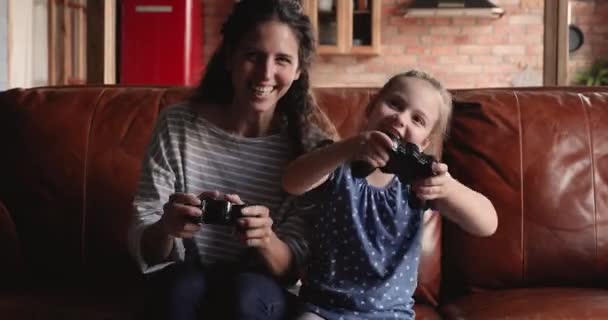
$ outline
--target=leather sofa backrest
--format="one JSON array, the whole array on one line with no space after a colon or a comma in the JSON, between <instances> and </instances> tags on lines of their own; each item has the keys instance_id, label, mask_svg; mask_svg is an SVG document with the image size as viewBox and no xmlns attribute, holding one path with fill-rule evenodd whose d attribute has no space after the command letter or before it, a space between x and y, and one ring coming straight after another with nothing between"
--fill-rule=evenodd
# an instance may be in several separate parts
<instances>
[{"instance_id":1,"label":"leather sofa backrest","mask_svg":"<svg viewBox=\"0 0 608 320\"><path fill-rule=\"evenodd\" d=\"M436 214L426 221L417 300L433 304L437 301L440 283L448 294L474 290L543 285L561 286L574 285L600 286L606 284L608 270L607 229L608 209L608 88L554 88L522 89L483 89L455 91L455 100L460 101L455 108L451 137L445 147L445 159L453 175L471 187L487 195L495 204L499 217L499 229L492 238L479 239L466 235L448 222L440 233L442 223ZM116 281L115 274L133 267L126 252L125 235L131 212L131 198L135 189L141 158L159 110L188 96L188 89L184 88L118 87L73 87L14 90L0 93L0 143L6 151L0 159L0 197L13 218L28 278L65 282L79 275L93 275L103 280ZM318 101L344 137L356 132L365 107L376 90L372 88L315 88Z\"/></svg>"},{"instance_id":2,"label":"leather sofa backrest","mask_svg":"<svg viewBox=\"0 0 608 320\"><path fill-rule=\"evenodd\" d=\"M131 213L131 202L139 172L141 159L159 110L167 105L183 99L187 93L186 88L110 87L50 87L24 90L16 89L0 93L0 144L8 151L0 159L0 200L5 203L14 220L25 264L24 278L33 282L50 282L62 285L93 277L100 281L117 281L116 274L123 274L126 280L137 274L126 251L126 232ZM124 274L129 269L132 273Z\"/></svg>"},{"instance_id":3,"label":"leather sofa backrest","mask_svg":"<svg viewBox=\"0 0 608 320\"><path fill-rule=\"evenodd\" d=\"M52 87L23 90L17 89L0 93L0 145L10 146L10 152L0 158L0 200L5 202L14 221L26 268L24 272L31 281L47 281L64 284L94 277L99 281L117 281L116 277L135 278L137 274L126 251L126 234L131 212L131 202L136 186L142 157L155 121L160 109L187 98L189 90L184 88L139 87ZM344 137L356 132L363 111L375 89L316 89L316 98ZM420 283L421 299L436 303L440 281L438 252L440 220L436 217L425 222L429 230L424 239L438 249L426 250L430 258L422 260L423 270Z\"/></svg>"},{"instance_id":4,"label":"leather sofa backrest","mask_svg":"<svg viewBox=\"0 0 608 320\"><path fill-rule=\"evenodd\" d=\"M497 233L489 239L479 239L466 235L452 224L444 221L443 238L443 294L458 295L465 292L506 288L544 286L579 286L606 287L608 277L608 87L597 88L538 88L465 90L454 93L456 103L450 139L446 146L444 157L453 176L489 197L497 209L499 221Z\"/></svg>"},{"instance_id":5,"label":"leather sofa backrest","mask_svg":"<svg viewBox=\"0 0 608 320\"><path fill-rule=\"evenodd\" d=\"M4 290L8 291L17 287L19 287L19 281L13 276L21 271L19 270L24 269L20 246L17 236L16 229L12 219L8 211L4 205L0 202L0 256L3 260L0 264L0 283L2 284L0 287L0 294L2 294Z\"/></svg>"}]
</instances>

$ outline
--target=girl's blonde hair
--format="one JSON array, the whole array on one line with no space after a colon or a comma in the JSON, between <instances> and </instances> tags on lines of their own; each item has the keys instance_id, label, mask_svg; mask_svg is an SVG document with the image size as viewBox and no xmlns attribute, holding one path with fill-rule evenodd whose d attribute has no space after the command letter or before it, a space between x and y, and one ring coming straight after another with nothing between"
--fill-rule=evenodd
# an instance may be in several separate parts
<instances>
[{"instance_id":1,"label":"girl's blonde hair","mask_svg":"<svg viewBox=\"0 0 608 320\"><path fill-rule=\"evenodd\" d=\"M449 126L452 114L452 99L451 95L445 87L435 78L425 72L417 70L409 70L409 71L397 74L391 77L383 87L379 91L377 95L372 99L367 107L367 114L370 114L372 108L376 105L378 98L382 96L386 91L390 90L395 83L399 80L406 77L420 79L428 82L431 86L437 90L441 98L441 102L439 108L439 116L430 133L430 143L426 151L426 153L433 155L440 160L442 154L444 141L448 138Z\"/></svg>"}]
</instances>

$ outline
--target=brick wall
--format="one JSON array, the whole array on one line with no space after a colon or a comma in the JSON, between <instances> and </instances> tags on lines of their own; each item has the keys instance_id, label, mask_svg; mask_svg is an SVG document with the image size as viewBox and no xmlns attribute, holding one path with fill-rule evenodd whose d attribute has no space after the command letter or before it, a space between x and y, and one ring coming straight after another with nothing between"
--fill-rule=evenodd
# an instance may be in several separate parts
<instances>
[{"instance_id":1,"label":"brick wall","mask_svg":"<svg viewBox=\"0 0 608 320\"><path fill-rule=\"evenodd\" d=\"M206 65L209 59L218 45L220 37L220 32L222 24L226 19L230 13L235 0L202 0L203 15L204 33L203 60L203 65Z\"/></svg>"},{"instance_id":2,"label":"brick wall","mask_svg":"<svg viewBox=\"0 0 608 320\"><path fill-rule=\"evenodd\" d=\"M582 31L584 35L584 43L582 47L574 52L570 53L568 68L568 83L574 83L577 73L588 68L596 59L601 58L608 60L608 24L605 22L608 17L608 2L604 0L585 1L579 0L575 1L571 0L571 23L577 25Z\"/></svg>"},{"instance_id":3,"label":"brick wall","mask_svg":"<svg viewBox=\"0 0 608 320\"><path fill-rule=\"evenodd\" d=\"M461 18L428 18L420 19L404 18L401 12L404 0L382 0L382 54L371 57L339 56L322 56L317 59L312 75L314 86L380 86L392 74L412 68L429 71L451 88L491 87L498 86L512 86L514 81L520 84L541 84L542 80L544 0L497 0L493 2L505 9L505 15L499 19ZM203 0L205 20L205 59L208 59L217 44L220 25L230 11L234 1L224 0Z\"/></svg>"}]
</instances>

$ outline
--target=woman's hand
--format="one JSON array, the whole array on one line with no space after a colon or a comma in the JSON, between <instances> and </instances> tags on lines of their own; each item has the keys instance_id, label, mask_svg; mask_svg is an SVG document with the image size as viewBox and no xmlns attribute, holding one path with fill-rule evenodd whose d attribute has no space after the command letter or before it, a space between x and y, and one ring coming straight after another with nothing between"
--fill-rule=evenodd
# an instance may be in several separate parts
<instances>
[{"instance_id":1,"label":"woman's hand","mask_svg":"<svg viewBox=\"0 0 608 320\"><path fill-rule=\"evenodd\" d=\"M195 222L195 221L200 218L202 213L199 207L201 203L200 197L215 198L219 196L219 194L216 190L215 192L205 192L198 196L186 193L175 193L170 196L168 202L164 204L163 209L164 212L159 222L162 232L173 237L184 238L192 238L193 235L200 230L201 225Z\"/></svg>"},{"instance_id":2,"label":"woman's hand","mask_svg":"<svg viewBox=\"0 0 608 320\"><path fill-rule=\"evenodd\" d=\"M372 166L377 168L385 166L389 159L391 151L393 147L393 142L389 136L382 132L378 131L365 131L352 138L353 140L353 160L362 160L371 164Z\"/></svg>"},{"instance_id":3,"label":"woman's hand","mask_svg":"<svg viewBox=\"0 0 608 320\"><path fill-rule=\"evenodd\" d=\"M445 198L449 193L455 181L448 172L448 166L444 163L433 163L433 168L434 175L431 177L412 182L412 190L419 199L424 201Z\"/></svg>"},{"instance_id":4,"label":"woman's hand","mask_svg":"<svg viewBox=\"0 0 608 320\"><path fill-rule=\"evenodd\" d=\"M272 229L273 221L269 214L269 210L267 207L260 205L253 205L251 206L247 206L241 210L242 217L237 220L237 229L239 232L242 240L248 247L263 248L269 245L271 238L274 233ZM234 194L225 196L226 200L238 204L243 204L243 203L239 196Z\"/></svg>"}]
</instances>

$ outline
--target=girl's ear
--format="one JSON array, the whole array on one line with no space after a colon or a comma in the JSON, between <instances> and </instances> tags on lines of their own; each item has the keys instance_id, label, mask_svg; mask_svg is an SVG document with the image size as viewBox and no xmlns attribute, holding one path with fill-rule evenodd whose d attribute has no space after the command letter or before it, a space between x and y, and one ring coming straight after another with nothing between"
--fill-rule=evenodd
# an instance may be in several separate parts
<instances>
[{"instance_id":1,"label":"girl's ear","mask_svg":"<svg viewBox=\"0 0 608 320\"><path fill-rule=\"evenodd\" d=\"M376 93L372 95L368 104L365 109L366 121L367 121L367 117L371 114L373 109L376 104L379 95L380 94Z\"/></svg>"},{"instance_id":2,"label":"girl's ear","mask_svg":"<svg viewBox=\"0 0 608 320\"><path fill-rule=\"evenodd\" d=\"M358 132L361 132L366 130L368 126L368 121L369 123L368 117L361 117L361 120L359 122L359 128Z\"/></svg>"}]
</instances>

